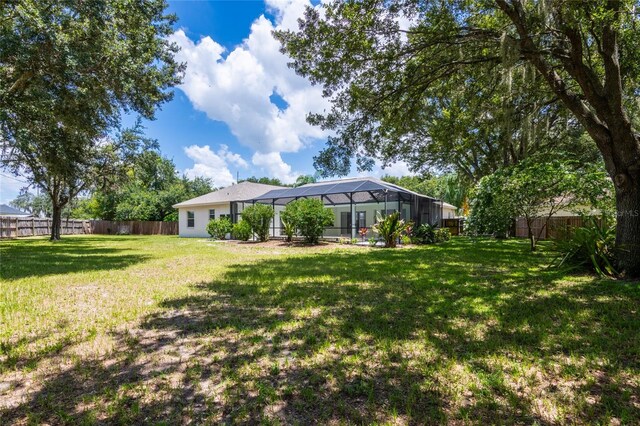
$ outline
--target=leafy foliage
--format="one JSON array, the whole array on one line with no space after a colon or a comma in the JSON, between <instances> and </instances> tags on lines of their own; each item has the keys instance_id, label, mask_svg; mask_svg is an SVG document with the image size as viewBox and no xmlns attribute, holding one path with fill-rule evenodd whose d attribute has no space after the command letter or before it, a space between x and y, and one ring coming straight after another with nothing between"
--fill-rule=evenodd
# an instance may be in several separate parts
<instances>
[{"instance_id":1,"label":"leafy foliage","mask_svg":"<svg viewBox=\"0 0 640 426\"><path fill-rule=\"evenodd\" d=\"M421 176L415 175L398 177L386 175L381 178L382 180L428 196L435 197L458 207L464 211L470 186L468 179L464 176L457 173L448 173L437 176L429 174Z\"/></svg>"},{"instance_id":2,"label":"leafy foliage","mask_svg":"<svg viewBox=\"0 0 640 426\"><path fill-rule=\"evenodd\" d=\"M258 239L263 242L268 240L271 222L274 216L274 212L273 208L267 205L258 203L244 209L242 213L242 219L249 224L253 233L257 235Z\"/></svg>"},{"instance_id":3,"label":"leafy foliage","mask_svg":"<svg viewBox=\"0 0 640 426\"><path fill-rule=\"evenodd\" d=\"M434 237L434 242L437 243L445 242L450 240L451 238L451 234L449 229L447 228L439 228L435 230Z\"/></svg>"},{"instance_id":4,"label":"leafy foliage","mask_svg":"<svg viewBox=\"0 0 640 426\"><path fill-rule=\"evenodd\" d=\"M288 242L292 242L293 240L294 235L296 235L297 231L296 225L292 219L287 219L281 218L281 219L283 230L286 236L286 241Z\"/></svg>"},{"instance_id":5,"label":"leafy foliage","mask_svg":"<svg viewBox=\"0 0 640 426\"><path fill-rule=\"evenodd\" d=\"M555 247L561 254L554 264L559 267L566 265L571 265L575 267L587 268L602 276L608 275L613 276L617 275L617 271L614 267L615 257L615 223L613 223L604 216L600 218L590 216L584 218L585 222L584 226L573 230L570 239L560 239L555 241Z\"/></svg>"},{"instance_id":6,"label":"leafy foliage","mask_svg":"<svg viewBox=\"0 0 640 426\"><path fill-rule=\"evenodd\" d=\"M325 207L321 200L309 198L310 199L301 199L293 201L287 204L281 215L283 222L295 229L297 229L300 234L305 237L305 241L312 244L316 244L323 233L325 227L333 224L335 218L332 210Z\"/></svg>"},{"instance_id":7,"label":"leafy foliage","mask_svg":"<svg viewBox=\"0 0 640 426\"><path fill-rule=\"evenodd\" d=\"M246 220L241 220L236 223L233 226L232 232L233 238L243 241L248 241L251 237L252 233L251 226Z\"/></svg>"},{"instance_id":8,"label":"leafy foliage","mask_svg":"<svg viewBox=\"0 0 640 426\"><path fill-rule=\"evenodd\" d=\"M314 162L324 175L349 174L353 157L359 169L370 170L378 159L385 164L405 159L414 171L454 170L475 182L502 167L508 167L535 155L552 160L558 152L569 152L577 163L594 163L598 151L615 186L617 218L617 244L628 248L619 254L627 274L640 277L640 215L628 213L640 210L640 105L637 100L640 89L640 38L638 32L637 0L599 0L580 2L503 0L481 1L354 0L324 3L318 7L308 7L297 31L287 30L275 32L296 71L323 87L323 95L333 103L330 111L309 116L310 123L335 132Z\"/></svg>"},{"instance_id":9,"label":"leafy foliage","mask_svg":"<svg viewBox=\"0 0 640 426\"><path fill-rule=\"evenodd\" d=\"M411 241L416 244L432 244L444 242L450 240L451 236L450 232L448 228L437 228L429 224L421 224L421 225L413 229L411 236Z\"/></svg>"},{"instance_id":10,"label":"leafy foliage","mask_svg":"<svg viewBox=\"0 0 640 426\"><path fill-rule=\"evenodd\" d=\"M13 172L21 175L48 194L52 201L53 217L51 239L59 239L61 210L80 193L114 173L113 167L127 162L131 154L147 148L145 139L138 134L139 126L132 132L122 131L121 137L113 138L113 132L118 131L123 112L139 114L148 119L153 119L156 107L172 97L171 87L179 83L183 66L175 62L173 56L177 48L166 40L173 31L174 16L164 14L166 3L162 0L153 0L131 4L126 0L95 2L25 0L17 2L5 2L0 10L0 136L2 142L2 165Z\"/></svg>"},{"instance_id":11,"label":"leafy foliage","mask_svg":"<svg viewBox=\"0 0 640 426\"><path fill-rule=\"evenodd\" d=\"M211 180L203 178L196 178L192 180L185 177L179 178L173 161L164 157L158 152L154 150L150 150L132 159L125 172L104 182L102 187L94 191L92 196L95 201L95 217L107 220L140 220L177 221L177 211L172 206L179 202L211 192Z\"/></svg>"},{"instance_id":12,"label":"leafy foliage","mask_svg":"<svg viewBox=\"0 0 640 426\"><path fill-rule=\"evenodd\" d=\"M394 248L397 244L397 240L403 235L409 233L412 226L412 223L407 223L402 219L400 217L400 212L396 211L383 217L378 211L376 222L372 227L373 231L381 236L384 241L386 247Z\"/></svg>"},{"instance_id":13,"label":"leafy foliage","mask_svg":"<svg viewBox=\"0 0 640 426\"><path fill-rule=\"evenodd\" d=\"M421 224L413 229L412 234L412 239L415 244L431 244L435 242L435 227L429 224Z\"/></svg>"},{"instance_id":14,"label":"leafy foliage","mask_svg":"<svg viewBox=\"0 0 640 426\"><path fill-rule=\"evenodd\" d=\"M504 168L489 176L484 177L476 187L471 204L472 209L469 221L469 229L472 233L483 234L492 234L502 237L506 237L513 221L516 217L523 217L528 227L531 249L535 250L539 234L534 233L532 227L535 219L541 219L548 223L549 219L560 210L575 209L591 205L602 206L605 200L611 198L611 183L601 167L589 165L577 165L562 159L549 160L544 162L532 158L523 161L512 167Z\"/></svg>"},{"instance_id":15,"label":"leafy foliage","mask_svg":"<svg viewBox=\"0 0 640 426\"><path fill-rule=\"evenodd\" d=\"M214 219L210 220L206 228L207 231L212 238L220 240L225 239L227 234L231 233L233 229L233 225L229 219L222 217L224 218Z\"/></svg>"}]
</instances>

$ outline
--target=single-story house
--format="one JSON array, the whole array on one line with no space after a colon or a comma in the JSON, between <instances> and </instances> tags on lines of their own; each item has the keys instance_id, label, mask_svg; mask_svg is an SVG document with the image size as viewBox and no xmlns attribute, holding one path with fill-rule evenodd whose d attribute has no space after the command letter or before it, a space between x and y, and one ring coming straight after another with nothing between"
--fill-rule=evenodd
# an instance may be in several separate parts
<instances>
[{"instance_id":1,"label":"single-story house","mask_svg":"<svg viewBox=\"0 0 640 426\"><path fill-rule=\"evenodd\" d=\"M210 220L225 217L229 218L235 223L238 217L238 202L254 198L272 190L281 189L284 187L250 182L244 181L177 204L173 205L179 212L179 235L182 237L210 237L205 228Z\"/></svg>"},{"instance_id":2,"label":"single-story house","mask_svg":"<svg viewBox=\"0 0 640 426\"><path fill-rule=\"evenodd\" d=\"M17 209L5 204L0 204L0 217L21 218L28 218L32 216L30 213L24 212L18 209Z\"/></svg>"},{"instance_id":3,"label":"single-story house","mask_svg":"<svg viewBox=\"0 0 640 426\"><path fill-rule=\"evenodd\" d=\"M290 201L302 198L319 198L325 205L333 210L335 218L333 225L325 228L324 237L358 237L360 228L367 228L371 236L371 227L375 224L377 216L399 211L404 219L419 225L425 223L440 226L442 218L455 217L456 207L442 201L372 177L359 177L311 183L294 188L287 188L243 182L175 205L179 210L179 236L207 237L206 225L210 219L226 216L234 223L240 220L244 208L257 203L271 205L275 212L275 217L271 224L272 236L284 236L280 213ZM250 192L255 194L242 197Z\"/></svg>"}]
</instances>

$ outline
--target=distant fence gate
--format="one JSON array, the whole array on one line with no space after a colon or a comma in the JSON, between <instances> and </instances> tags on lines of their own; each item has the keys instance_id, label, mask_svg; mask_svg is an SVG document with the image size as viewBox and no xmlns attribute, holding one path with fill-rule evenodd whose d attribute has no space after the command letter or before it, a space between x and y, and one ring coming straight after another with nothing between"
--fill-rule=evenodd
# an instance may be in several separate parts
<instances>
[{"instance_id":1,"label":"distant fence gate","mask_svg":"<svg viewBox=\"0 0 640 426\"><path fill-rule=\"evenodd\" d=\"M94 220L63 219L61 222L61 235L82 234L120 234L143 235L178 235L178 222L142 221L116 221ZM50 235L52 219L32 218L22 218L0 217L0 238L13 238Z\"/></svg>"},{"instance_id":2,"label":"distant fence gate","mask_svg":"<svg viewBox=\"0 0 640 426\"><path fill-rule=\"evenodd\" d=\"M545 219L537 219L532 222L532 232L536 237L540 232L540 239L561 239L565 238L571 233L571 229L581 227L584 225L584 221L582 217L576 216L560 216L556 217L551 217L547 227L544 227L545 223ZM516 219L515 236L518 237L528 238L528 231L526 219L522 217Z\"/></svg>"}]
</instances>

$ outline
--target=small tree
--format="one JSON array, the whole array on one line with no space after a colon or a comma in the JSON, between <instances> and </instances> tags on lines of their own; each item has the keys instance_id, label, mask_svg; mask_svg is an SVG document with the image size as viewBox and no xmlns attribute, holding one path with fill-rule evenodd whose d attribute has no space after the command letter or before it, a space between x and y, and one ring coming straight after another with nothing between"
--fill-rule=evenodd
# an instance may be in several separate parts
<instances>
[{"instance_id":1,"label":"small tree","mask_svg":"<svg viewBox=\"0 0 640 426\"><path fill-rule=\"evenodd\" d=\"M305 237L305 241L312 244L318 243L319 239L322 235L325 227L333 224L334 220L334 214L332 210L325 207L321 200L315 199L301 199L288 203L281 215L288 226L292 226L299 231L299 233Z\"/></svg>"},{"instance_id":2,"label":"small tree","mask_svg":"<svg viewBox=\"0 0 640 426\"><path fill-rule=\"evenodd\" d=\"M515 166L503 169L481 180L473 199L470 226L480 231L491 231L497 235L505 235L513 218L522 217L526 221L531 250L536 251L537 242L553 216L561 210L571 210L587 205L594 206L612 191L607 189L610 185L606 177L606 173L597 166L577 167L569 162L559 159L543 162L533 159L523 161ZM534 233L534 223L542 220L542 225L538 231Z\"/></svg>"},{"instance_id":3,"label":"small tree","mask_svg":"<svg viewBox=\"0 0 640 426\"><path fill-rule=\"evenodd\" d=\"M242 217L251 227L252 232L257 235L258 239L263 242L269 240L269 229L271 221L274 216L274 211L272 207L264 204L255 204L245 209L242 213Z\"/></svg>"},{"instance_id":4,"label":"small tree","mask_svg":"<svg viewBox=\"0 0 640 426\"><path fill-rule=\"evenodd\" d=\"M298 211L300 206L299 199L286 205L280 216L283 226L283 230L287 237L287 241L290 242L293 240L293 236L298 233Z\"/></svg>"},{"instance_id":5,"label":"small tree","mask_svg":"<svg viewBox=\"0 0 640 426\"><path fill-rule=\"evenodd\" d=\"M233 226L231 222L228 218L222 218L218 219L211 219L206 228L211 237L215 239L225 239L227 234L232 232Z\"/></svg>"}]
</instances>

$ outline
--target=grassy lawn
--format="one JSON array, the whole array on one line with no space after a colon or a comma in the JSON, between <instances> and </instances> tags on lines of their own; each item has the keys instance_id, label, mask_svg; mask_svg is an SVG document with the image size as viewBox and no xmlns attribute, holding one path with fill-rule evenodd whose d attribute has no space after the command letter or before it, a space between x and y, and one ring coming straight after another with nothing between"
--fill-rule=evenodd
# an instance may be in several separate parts
<instances>
[{"instance_id":1,"label":"grassy lawn","mask_svg":"<svg viewBox=\"0 0 640 426\"><path fill-rule=\"evenodd\" d=\"M551 258L544 245L539 253L527 253L528 242L456 239L438 246L389 250L328 245L314 248L222 243L173 237L69 236L54 244L40 238L0 242L0 424L27 423L248 423L285 424L342 423L415 424L640 424L640 284L599 280L545 268Z\"/></svg>"}]
</instances>

